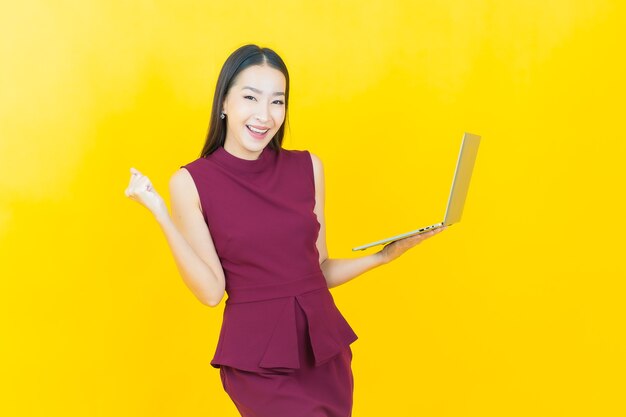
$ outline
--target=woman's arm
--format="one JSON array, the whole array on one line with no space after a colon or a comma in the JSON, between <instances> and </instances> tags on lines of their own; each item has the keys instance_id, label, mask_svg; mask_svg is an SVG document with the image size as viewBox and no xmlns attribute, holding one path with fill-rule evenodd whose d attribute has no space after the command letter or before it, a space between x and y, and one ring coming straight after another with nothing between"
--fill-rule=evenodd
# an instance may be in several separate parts
<instances>
[{"instance_id":1,"label":"woman's arm","mask_svg":"<svg viewBox=\"0 0 626 417\"><path fill-rule=\"evenodd\" d=\"M317 216L320 227L318 239L316 243L320 258L319 262L329 288L338 286L374 268L392 261L422 241L446 229L446 227L439 228L420 235L416 235L396 241L386 245L378 252L357 258L345 259L329 259L326 242L325 219L324 209L325 205L325 184L323 166L320 158L309 151L312 160L315 182L315 195L316 201L314 211Z\"/></svg>"},{"instance_id":2,"label":"woman's arm","mask_svg":"<svg viewBox=\"0 0 626 417\"><path fill-rule=\"evenodd\" d=\"M225 292L225 282L224 273L214 247L212 239L202 214L199 196L192 177L186 169L180 169L173 174L169 182L169 187L172 205L172 218L163 199L152 186L150 179L131 166L131 180L125 191L125 195L132 200L136 201L145 207L153 214L165 235L179 271L186 285L203 304L213 307L219 304Z\"/></svg>"},{"instance_id":3,"label":"woman's arm","mask_svg":"<svg viewBox=\"0 0 626 417\"><path fill-rule=\"evenodd\" d=\"M204 221L199 200L199 196L191 175L186 169L180 169L171 176L169 183L172 217L167 212L155 216L166 238L174 257L175 262L185 284L203 304L213 307L219 304L225 293L225 276L208 227Z\"/></svg>"}]
</instances>

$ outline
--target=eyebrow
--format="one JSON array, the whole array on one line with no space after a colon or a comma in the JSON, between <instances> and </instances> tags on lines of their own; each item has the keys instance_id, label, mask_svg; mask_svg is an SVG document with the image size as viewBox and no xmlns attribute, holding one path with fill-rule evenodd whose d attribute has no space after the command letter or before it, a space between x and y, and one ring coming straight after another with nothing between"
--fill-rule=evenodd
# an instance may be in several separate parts
<instances>
[{"instance_id":1,"label":"eyebrow","mask_svg":"<svg viewBox=\"0 0 626 417\"><path fill-rule=\"evenodd\" d=\"M246 86L242 88L242 90L247 89L251 90L256 93L260 94L264 93L262 91L250 86ZM275 92L274 91L273 96L285 95L284 92Z\"/></svg>"}]
</instances>

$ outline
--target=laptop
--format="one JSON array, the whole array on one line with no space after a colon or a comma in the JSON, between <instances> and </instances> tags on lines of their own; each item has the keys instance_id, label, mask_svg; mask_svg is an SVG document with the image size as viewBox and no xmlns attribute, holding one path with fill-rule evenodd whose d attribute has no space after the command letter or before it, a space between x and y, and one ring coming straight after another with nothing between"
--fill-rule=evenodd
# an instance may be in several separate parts
<instances>
[{"instance_id":1,"label":"laptop","mask_svg":"<svg viewBox=\"0 0 626 417\"><path fill-rule=\"evenodd\" d=\"M469 187L471 177L481 137L477 135L465 132L462 141L456 167L455 173L453 179L447 207L443 221L438 223L415 230L370 243L353 248L352 251L362 250L374 246L380 245L414 235L421 234L434 229L444 226L448 226L460 221Z\"/></svg>"}]
</instances>

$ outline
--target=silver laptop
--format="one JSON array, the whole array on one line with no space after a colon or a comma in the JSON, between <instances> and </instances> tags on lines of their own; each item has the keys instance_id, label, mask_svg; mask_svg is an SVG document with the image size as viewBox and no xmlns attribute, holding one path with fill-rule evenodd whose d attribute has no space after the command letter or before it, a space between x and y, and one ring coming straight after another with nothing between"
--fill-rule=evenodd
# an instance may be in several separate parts
<instances>
[{"instance_id":1,"label":"silver laptop","mask_svg":"<svg viewBox=\"0 0 626 417\"><path fill-rule=\"evenodd\" d=\"M381 240L353 248L352 251L362 250L374 246L380 245L414 235L423 233L443 226L447 226L456 223L460 221L462 214L478 149L480 141L480 136L465 132L464 134L458 158L445 215L442 222Z\"/></svg>"}]
</instances>

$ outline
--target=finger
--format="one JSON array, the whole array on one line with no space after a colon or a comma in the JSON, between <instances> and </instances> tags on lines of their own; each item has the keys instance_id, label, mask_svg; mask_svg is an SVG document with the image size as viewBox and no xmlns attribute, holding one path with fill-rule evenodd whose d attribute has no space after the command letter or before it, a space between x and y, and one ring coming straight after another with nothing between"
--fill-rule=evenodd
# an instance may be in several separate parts
<instances>
[{"instance_id":1,"label":"finger","mask_svg":"<svg viewBox=\"0 0 626 417\"><path fill-rule=\"evenodd\" d=\"M142 175L138 173L133 173L135 174L131 174L131 176L129 180L128 188L132 188L136 187L137 181L143 177Z\"/></svg>"},{"instance_id":2,"label":"finger","mask_svg":"<svg viewBox=\"0 0 626 417\"><path fill-rule=\"evenodd\" d=\"M426 233L418 233L418 234L411 236L410 236L407 238L406 239L419 241L424 239Z\"/></svg>"},{"instance_id":3,"label":"finger","mask_svg":"<svg viewBox=\"0 0 626 417\"><path fill-rule=\"evenodd\" d=\"M144 189L149 182L149 180L147 177L143 176L139 176L139 177L135 179L135 187L138 189Z\"/></svg>"},{"instance_id":4,"label":"finger","mask_svg":"<svg viewBox=\"0 0 626 417\"><path fill-rule=\"evenodd\" d=\"M441 227L436 229L435 229L429 232L428 237L431 237L437 234L442 232L445 228L446 227Z\"/></svg>"},{"instance_id":5,"label":"finger","mask_svg":"<svg viewBox=\"0 0 626 417\"><path fill-rule=\"evenodd\" d=\"M143 175L139 171L134 168L132 168L130 169L131 173L131 181L134 179L143 177Z\"/></svg>"},{"instance_id":6,"label":"finger","mask_svg":"<svg viewBox=\"0 0 626 417\"><path fill-rule=\"evenodd\" d=\"M405 244L409 247L411 247L417 245L425 238L424 234L416 234L418 235L413 235L406 238L401 239L397 242L401 242L399 245L401 246Z\"/></svg>"},{"instance_id":7,"label":"finger","mask_svg":"<svg viewBox=\"0 0 626 417\"><path fill-rule=\"evenodd\" d=\"M144 176L142 176L137 182L137 189L140 190L145 191L152 192L153 189L152 184L148 177Z\"/></svg>"},{"instance_id":8,"label":"finger","mask_svg":"<svg viewBox=\"0 0 626 417\"><path fill-rule=\"evenodd\" d=\"M139 171L134 168L130 168L130 169L131 178L134 178L144 176Z\"/></svg>"},{"instance_id":9,"label":"finger","mask_svg":"<svg viewBox=\"0 0 626 417\"><path fill-rule=\"evenodd\" d=\"M145 190L151 192L153 191L153 186L150 180L146 177L147 181L146 180Z\"/></svg>"},{"instance_id":10,"label":"finger","mask_svg":"<svg viewBox=\"0 0 626 417\"><path fill-rule=\"evenodd\" d=\"M434 236L437 232L436 230L432 230L423 234L422 235L425 239Z\"/></svg>"},{"instance_id":11,"label":"finger","mask_svg":"<svg viewBox=\"0 0 626 417\"><path fill-rule=\"evenodd\" d=\"M145 183L148 180L144 177L139 175L136 176L131 178L131 180L127 188L129 196L135 196L142 190L146 188Z\"/></svg>"},{"instance_id":12,"label":"finger","mask_svg":"<svg viewBox=\"0 0 626 417\"><path fill-rule=\"evenodd\" d=\"M421 240L423 238L423 234L418 234L410 236L398 240L396 241L408 240L413 241L417 240Z\"/></svg>"}]
</instances>

